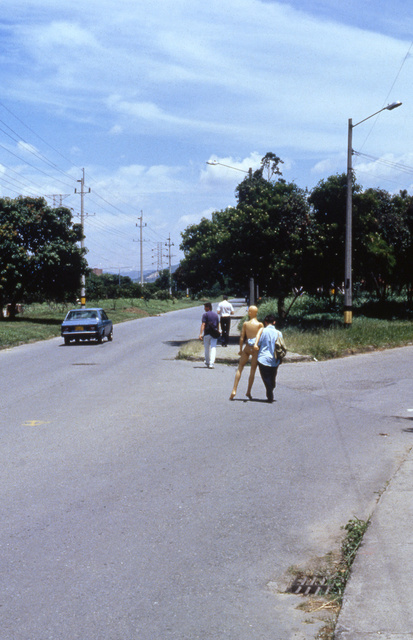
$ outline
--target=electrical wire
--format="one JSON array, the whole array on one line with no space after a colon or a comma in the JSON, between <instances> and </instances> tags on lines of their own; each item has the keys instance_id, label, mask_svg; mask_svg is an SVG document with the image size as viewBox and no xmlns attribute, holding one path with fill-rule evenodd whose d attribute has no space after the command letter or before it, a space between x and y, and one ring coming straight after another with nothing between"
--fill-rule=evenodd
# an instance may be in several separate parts
<instances>
[{"instance_id":1,"label":"electrical wire","mask_svg":"<svg viewBox=\"0 0 413 640\"><path fill-rule=\"evenodd\" d=\"M122 241L131 242L131 234L121 229L119 224L136 224L136 213L129 213L109 200L109 197L92 188L88 195L88 204L96 204L100 211L115 217L114 224L103 223L90 214L85 214L85 223L99 232L100 236L108 239L108 246L100 244L106 256L108 252L115 254L112 248L114 244L125 253L125 245ZM40 168L12 150L5 145L0 143L0 148L19 160L23 165L31 168L53 181L65 186L74 191L78 180L41 152L17 131L1 118L1 124L0 131L18 145L25 145L25 150L48 167L70 180L70 184ZM23 191L37 192L37 197L53 197L44 195L42 187L6 165L2 164L9 171L15 174L18 178L6 174L0 175L0 183L13 193L19 194ZM84 170L77 167L57 149L51 145L4 104L0 100L0 106L44 144L68 163L79 170ZM166 245L166 239L150 225L145 224L145 235L150 237L142 240L147 243L152 244L159 242L158 237ZM87 179L94 184L99 184L87 171ZM121 196L117 195L112 198L118 202L122 202ZM89 237L90 244L100 245L94 241ZM126 207L130 206L128 202L123 202Z\"/></svg>"},{"instance_id":2,"label":"electrical wire","mask_svg":"<svg viewBox=\"0 0 413 640\"><path fill-rule=\"evenodd\" d=\"M413 46L413 40L409 47L407 52L404 57L394 80L389 90L382 106L385 107L393 90L400 75L404 65L406 61L410 56L410 52ZM376 124L378 116L372 121L370 128L365 137L364 141L361 146L361 150L363 148L371 134Z\"/></svg>"}]
</instances>

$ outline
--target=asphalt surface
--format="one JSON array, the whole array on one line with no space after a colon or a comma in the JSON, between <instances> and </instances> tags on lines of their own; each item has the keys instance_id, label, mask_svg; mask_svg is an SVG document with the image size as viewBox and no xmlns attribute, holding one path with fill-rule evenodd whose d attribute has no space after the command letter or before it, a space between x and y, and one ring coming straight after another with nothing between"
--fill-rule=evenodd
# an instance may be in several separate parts
<instances>
[{"instance_id":1,"label":"asphalt surface","mask_svg":"<svg viewBox=\"0 0 413 640\"><path fill-rule=\"evenodd\" d=\"M335 640L405 640L413 637L413 451L410 446L393 476L386 485L372 509L370 523L357 554L346 589L335 632ZM394 409L395 419L404 421L403 432L413 433L413 347L408 347L411 357L410 370L401 370L400 389L400 404ZM217 361L236 363L238 355L237 328L234 320L231 330L232 340L228 348L218 347ZM298 354L288 353L285 362L299 362L312 360ZM384 393L377 400L377 407L385 413L390 409ZM247 307L238 307L236 315L238 320L247 313ZM383 432L381 438L390 436ZM389 412L393 413L394 404Z\"/></svg>"},{"instance_id":2,"label":"asphalt surface","mask_svg":"<svg viewBox=\"0 0 413 640\"><path fill-rule=\"evenodd\" d=\"M373 516L350 581L337 631L344 638L408 638L411 633L412 587L407 528L413 520L404 499L409 492L411 433L412 347L324 363L300 362L283 364L277 387L277 402L268 406L259 375L253 388L254 402L245 400L245 372L235 402L228 402L236 364L218 364L212 372L199 363L175 361L179 345L199 334L201 308L115 326L114 343L63 347L60 338L0 352L1 405L0 420L0 484L1 640L312 640L324 621L297 609L300 599L284 591L290 565L306 566L309 559L329 552L342 535L340 529L352 516ZM380 548L362 557L371 536L376 536ZM388 601L394 620L386 616L384 601L392 592ZM387 618L392 635L383 635Z\"/></svg>"}]
</instances>

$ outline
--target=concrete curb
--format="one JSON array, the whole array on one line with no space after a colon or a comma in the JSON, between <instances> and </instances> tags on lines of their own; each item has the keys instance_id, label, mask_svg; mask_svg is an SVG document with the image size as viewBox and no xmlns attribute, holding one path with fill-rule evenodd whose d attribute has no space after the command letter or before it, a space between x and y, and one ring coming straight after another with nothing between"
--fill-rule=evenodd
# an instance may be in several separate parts
<instances>
[{"instance_id":1,"label":"concrete curb","mask_svg":"<svg viewBox=\"0 0 413 640\"><path fill-rule=\"evenodd\" d=\"M217 351L215 362L218 363L232 365L238 365L239 359L238 350L237 348L236 353L232 354L228 353L222 355L221 351ZM293 363L313 361L313 357L309 356L292 353L289 353L283 361L284 364L289 363ZM204 360L203 354L200 356L196 356L181 358L188 360L196 362L203 362Z\"/></svg>"},{"instance_id":2,"label":"concrete curb","mask_svg":"<svg viewBox=\"0 0 413 640\"><path fill-rule=\"evenodd\" d=\"M413 476L413 449L411 449L379 500L373 512L370 524L364 536L362 544L356 556L349 581L346 587L341 611L338 618L335 634L336 640L371 640L376 637L385 640L405 640L413 638L413 584L412 579L413 545L411 539L411 524L413 520L413 489L411 480Z\"/></svg>"},{"instance_id":3,"label":"concrete curb","mask_svg":"<svg viewBox=\"0 0 413 640\"><path fill-rule=\"evenodd\" d=\"M230 340L230 344L225 348L218 344L215 362L221 364L236 365L237 367L239 360L239 341L240 333L238 329L238 325L240 320L247 316L248 308L247 306L242 306L240 307L235 307L235 314L231 318ZM314 359L310 356L289 352L286 356L283 362L286 363L292 363L310 361ZM190 356L179 359L182 359L197 362L204 362L203 349L202 347L201 352L198 356Z\"/></svg>"}]
</instances>

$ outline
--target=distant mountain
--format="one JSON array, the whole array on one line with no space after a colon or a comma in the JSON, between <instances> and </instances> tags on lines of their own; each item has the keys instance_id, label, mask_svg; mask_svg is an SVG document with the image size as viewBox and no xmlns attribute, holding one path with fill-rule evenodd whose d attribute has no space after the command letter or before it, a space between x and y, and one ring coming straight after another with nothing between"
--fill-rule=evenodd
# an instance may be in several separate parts
<instances>
[{"instance_id":1,"label":"distant mountain","mask_svg":"<svg viewBox=\"0 0 413 640\"><path fill-rule=\"evenodd\" d=\"M157 270L144 270L143 274L143 278L144 282L150 282L148 283L154 282L157 278L159 274ZM132 281L140 282L140 271L134 270L124 270L123 272L121 268L120 275L131 278ZM119 271L113 270L104 271L107 273L110 273L115 275L119 275ZM180 263L171 266L172 273L174 273Z\"/></svg>"}]
</instances>

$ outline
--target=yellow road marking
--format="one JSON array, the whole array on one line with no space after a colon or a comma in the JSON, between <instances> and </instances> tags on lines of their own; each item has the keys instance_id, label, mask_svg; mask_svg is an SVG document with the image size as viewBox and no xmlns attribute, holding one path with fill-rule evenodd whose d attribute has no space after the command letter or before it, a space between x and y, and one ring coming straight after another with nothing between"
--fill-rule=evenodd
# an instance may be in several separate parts
<instances>
[{"instance_id":1,"label":"yellow road marking","mask_svg":"<svg viewBox=\"0 0 413 640\"><path fill-rule=\"evenodd\" d=\"M50 423L49 421L33 420L28 420L22 424L24 425L22 426L39 426L44 424L48 424Z\"/></svg>"}]
</instances>

